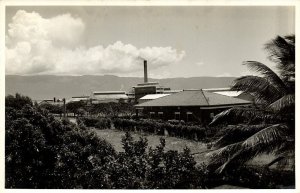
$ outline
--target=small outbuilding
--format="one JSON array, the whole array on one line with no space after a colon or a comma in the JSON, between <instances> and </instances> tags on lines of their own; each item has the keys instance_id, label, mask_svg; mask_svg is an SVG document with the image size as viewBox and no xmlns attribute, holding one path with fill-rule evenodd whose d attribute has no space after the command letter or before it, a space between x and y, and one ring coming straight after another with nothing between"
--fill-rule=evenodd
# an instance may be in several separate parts
<instances>
[{"instance_id":1,"label":"small outbuilding","mask_svg":"<svg viewBox=\"0 0 300 193\"><path fill-rule=\"evenodd\" d=\"M180 92L162 97L139 104L135 105L136 111L137 116L142 115L154 119L158 119L169 120L174 119L179 120L199 122L204 124L209 123L212 119L214 115L224 110L237 106L246 106L251 105L251 102L245 100L222 95L200 89L196 90L184 90Z\"/></svg>"}]
</instances>

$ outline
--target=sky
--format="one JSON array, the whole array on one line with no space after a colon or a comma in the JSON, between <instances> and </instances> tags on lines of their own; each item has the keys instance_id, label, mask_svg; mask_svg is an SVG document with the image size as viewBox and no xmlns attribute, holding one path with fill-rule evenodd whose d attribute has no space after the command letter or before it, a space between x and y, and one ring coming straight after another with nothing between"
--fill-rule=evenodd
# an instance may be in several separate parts
<instances>
[{"instance_id":1,"label":"sky","mask_svg":"<svg viewBox=\"0 0 300 193\"><path fill-rule=\"evenodd\" d=\"M6 59L5 70L6 74L31 75L47 74L58 75L102 75L107 74L121 76L128 76L143 77L143 59L147 59L149 77L156 78L211 76L240 76L252 73L243 65L243 61L252 60L262 62L274 69L274 64L267 60L267 53L264 49L264 44L278 35L284 36L295 33L295 7L279 6L222 6L157 6L153 7L107 6L20 6L7 6L6 11Z\"/></svg>"}]
</instances>

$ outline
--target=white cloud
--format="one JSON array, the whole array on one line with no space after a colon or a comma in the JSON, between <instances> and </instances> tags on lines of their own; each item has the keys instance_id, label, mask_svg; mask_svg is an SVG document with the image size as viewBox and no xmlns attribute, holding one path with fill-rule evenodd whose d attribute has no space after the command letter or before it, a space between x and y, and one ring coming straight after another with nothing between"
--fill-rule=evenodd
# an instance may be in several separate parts
<instances>
[{"instance_id":1,"label":"white cloud","mask_svg":"<svg viewBox=\"0 0 300 193\"><path fill-rule=\"evenodd\" d=\"M131 73L142 69L143 67L141 58L147 59L149 64L149 69L156 69L180 61L185 55L184 51L179 52L173 48L169 47L152 47L138 48L130 44L125 44L119 41L105 47L99 45L87 48L79 45L79 43L84 34L85 28L83 21L79 18L75 18L68 14L61 15L51 18L42 18L39 14L34 12L30 13L21 10L16 13L9 25L8 34L6 38L6 74L70 74L74 75L91 74L114 74L118 75L127 73Z\"/></svg>"}]
</instances>

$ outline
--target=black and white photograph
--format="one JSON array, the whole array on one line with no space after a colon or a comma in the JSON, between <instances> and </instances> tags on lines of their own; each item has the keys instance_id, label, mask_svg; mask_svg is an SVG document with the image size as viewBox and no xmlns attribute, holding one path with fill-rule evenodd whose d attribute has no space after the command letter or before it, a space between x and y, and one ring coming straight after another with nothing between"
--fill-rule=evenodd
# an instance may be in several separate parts
<instances>
[{"instance_id":1,"label":"black and white photograph","mask_svg":"<svg viewBox=\"0 0 300 193\"><path fill-rule=\"evenodd\" d=\"M97 190L126 189L186 189L290 189L296 191L295 133L296 129L295 102L295 68L296 4L296 0L286 4L255 5L239 4L189 4L189 0L184 4L151 4L150 0L142 4L132 0L127 4L111 4L107 1L99 1L95 4L82 3L40 4L11 3L4 0L2 5L5 12L3 22L4 39L3 92L3 133L4 190L27 189L93 189Z\"/></svg>"}]
</instances>

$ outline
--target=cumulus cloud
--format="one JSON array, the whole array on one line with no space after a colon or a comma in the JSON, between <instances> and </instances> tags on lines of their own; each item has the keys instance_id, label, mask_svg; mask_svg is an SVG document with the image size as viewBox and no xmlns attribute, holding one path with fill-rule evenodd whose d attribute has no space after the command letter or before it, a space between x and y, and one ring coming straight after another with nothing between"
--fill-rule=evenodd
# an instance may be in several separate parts
<instances>
[{"instance_id":1,"label":"cumulus cloud","mask_svg":"<svg viewBox=\"0 0 300 193\"><path fill-rule=\"evenodd\" d=\"M43 18L36 12L29 13L25 11L19 10L13 18L9 25L8 32L6 39L6 74L70 74L74 75L91 74L103 74L107 73L114 74L123 74L130 73L143 69L142 59L148 60L150 69L155 69L175 63L181 60L185 55L184 51L179 52L175 49L171 47L152 47L138 48L130 44L125 44L119 41L105 47L101 45L88 48L78 44L83 36L86 27L83 21L79 18L75 18L68 14L61 15L51 18Z\"/></svg>"}]
</instances>

